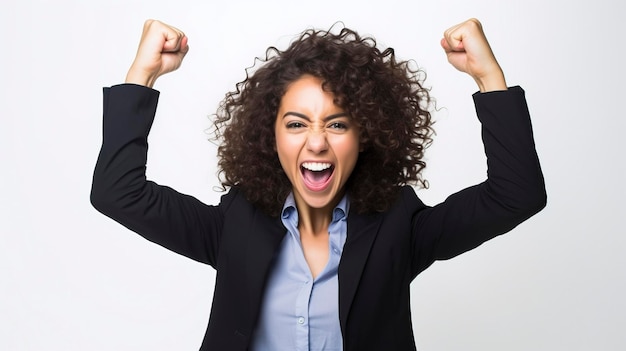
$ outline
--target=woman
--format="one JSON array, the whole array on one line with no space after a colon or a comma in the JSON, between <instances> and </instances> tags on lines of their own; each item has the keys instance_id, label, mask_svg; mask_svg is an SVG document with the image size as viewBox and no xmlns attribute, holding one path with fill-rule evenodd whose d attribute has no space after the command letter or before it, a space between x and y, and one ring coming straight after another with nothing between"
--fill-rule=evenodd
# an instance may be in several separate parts
<instances>
[{"instance_id":1,"label":"woman","mask_svg":"<svg viewBox=\"0 0 626 351\"><path fill-rule=\"evenodd\" d=\"M373 38L362 38L347 28L338 33L308 30L283 51L270 47L265 62L225 97L214 122L223 141L218 153L223 185L230 190L215 207L146 180L147 137L156 109L158 93L151 89L158 77L178 68L188 50L187 38L180 30L157 21L146 21L136 58L127 75L126 84L105 88L103 144L95 170L91 199L97 209L148 239L169 249L214 267L218 271L210 321L200 350L415 350L409 303L411 281L437 259L449 259L511 229L543 208L546 200L543 178L534 146L531 125L522 88L507 88L503 73L490 48L479 21L471 19L446 30L441 43L451 65L474 78L480 90L474 97L488 160L488 180L453 195L433 208L423 204L407 184L422 184L423 152L431 140L430 98L421 81L421 74L406 62L397 62L392 48L380 52Z\"/></svg>"}]
</instances>

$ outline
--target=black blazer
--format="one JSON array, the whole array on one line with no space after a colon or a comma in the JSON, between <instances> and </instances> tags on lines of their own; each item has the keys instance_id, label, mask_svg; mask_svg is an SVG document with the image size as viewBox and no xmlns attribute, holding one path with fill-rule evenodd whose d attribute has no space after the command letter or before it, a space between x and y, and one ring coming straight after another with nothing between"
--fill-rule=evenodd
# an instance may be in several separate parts
<instances>
[{"instance_id":1,"label":"black blazer","mask_svg":"<svg viewBox=\"0 0 626 351\"><path fill-rule=\"evenodd\" d=\"M387 212L365 215L350 212L348 216L347 238L339 267L339 317L345 350L415 350L410 311L410 282L436 260L451 258L511 229L543 208L546 200L544 182L535 150L528 110L522 88L514 87L507 91L473 95L477 112L483 127L482 134L487 156L488 180L459 192L434 207L423 205L411 187L404 187L394 204ZM255 328L267 276L286 230L278 218L269 217L249 203L237 188L230 189L217 206L206 205L194 198L146 180L147 137L156 109L159 92L137 85L120 85L104 89L104 116L103 143L94 174L91 201L98 210L159 245L214 267L218 271L209 324L200 350L247 350Z\"/></svg>"}]
</instances>

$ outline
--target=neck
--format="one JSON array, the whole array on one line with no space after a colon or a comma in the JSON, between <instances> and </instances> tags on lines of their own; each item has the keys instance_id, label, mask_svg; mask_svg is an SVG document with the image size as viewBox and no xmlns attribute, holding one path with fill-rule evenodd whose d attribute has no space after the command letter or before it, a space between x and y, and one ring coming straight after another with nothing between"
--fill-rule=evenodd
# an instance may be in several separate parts
<instances>
[{"instance_id":1,"label":"neck","mask_svg":"<svg viewBox=\"0 0 626 351\"><path fill-rule=\"evenodd\" d=\"M295 199L298 212L298 228L301 234L309 234L318 235L322 234L327 235L329 226L332 220L333 211L343 196L342 194L322 208L313 208L297 197Z\"/></svg>"},{"instance_id":2,"label":"neck","mask_svg":"<svg viewBox=\"0 0 626 351\"><path fill-rule=\"evenodd\" d=\"M324 235L328 234L328 228L332 219L332 211L335 207L327 208L313 208L305 205L305 206L298 206L298 228L301 234Z\"/></svg>"}]
</instances>

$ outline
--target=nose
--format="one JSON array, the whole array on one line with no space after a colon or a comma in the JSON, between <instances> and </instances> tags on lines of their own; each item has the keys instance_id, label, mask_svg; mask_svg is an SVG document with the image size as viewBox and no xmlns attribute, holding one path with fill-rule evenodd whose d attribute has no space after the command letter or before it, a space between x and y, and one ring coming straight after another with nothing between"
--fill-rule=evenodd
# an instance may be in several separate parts
<instances>
[{"instance_id":1,"label":"nose","mask_svg":"<svg viewBox=\"0 0 626 351\"><path fill-rule=\"evenodd\" d=\"M328 149L328 144L326 132L323 130L313 130L308 133L306 146L308 150L313 152L317 154L318 153L322 153Z\"/></svg>"}]
</instances>

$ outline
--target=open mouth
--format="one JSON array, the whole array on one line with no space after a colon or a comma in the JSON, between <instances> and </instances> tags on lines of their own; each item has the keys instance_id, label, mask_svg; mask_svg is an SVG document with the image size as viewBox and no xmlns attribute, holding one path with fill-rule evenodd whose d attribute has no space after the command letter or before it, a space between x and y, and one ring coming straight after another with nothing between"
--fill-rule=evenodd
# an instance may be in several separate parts
<instances>
[{"instance_id":1,"label":"open mouth","mask_svg":"<svg viewBox=\"0 0 626 351\"><path fill-rule=\"evenodd\" d=\"M319 191L324 189L329 183L332 177L333 172L335 167L330 163L324 162L304 162L300 168L303 178L305 184L310 190L315 191Z\"/></svg>"}]
</instances>

